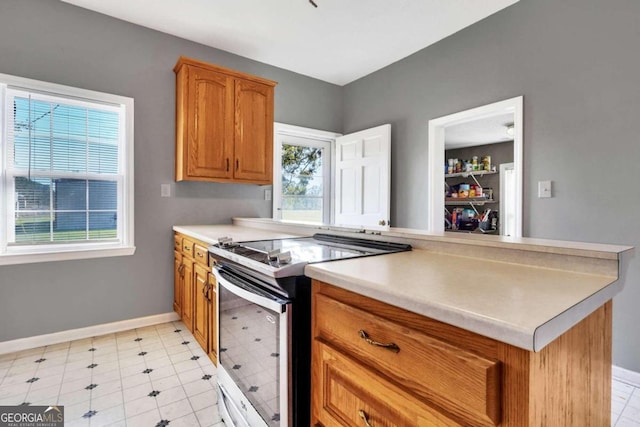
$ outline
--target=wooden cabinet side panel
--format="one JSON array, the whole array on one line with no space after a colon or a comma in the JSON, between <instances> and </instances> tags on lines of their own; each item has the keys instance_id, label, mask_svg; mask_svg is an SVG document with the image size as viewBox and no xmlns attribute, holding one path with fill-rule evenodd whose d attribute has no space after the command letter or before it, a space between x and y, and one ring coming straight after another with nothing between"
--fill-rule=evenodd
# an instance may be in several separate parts
<instances>
[{"instance_id":1,"label":"wooden cabinet side panel","mask_svg":"<svg viewBox=\"0 0 640 427\"><path fill-rule=\"evenodd\" d=\"M176 132L175 157L175 180L180 181L186 178L186 174L185 167L186 163L187 141L187 114L188 108L187 103L188 81L188 67L181 67L176 73L176 95L175 128Z\"/></svg>"},{"instance_id":2,"label":"wooden cabinet side panel","mask_svg":"<svg viewBox=\"0 0 640 427\"><path fill-rule=\"evenodd\" d=\"M253 82L236 79L235 84L235 101L234 178L240 180L247 180L253 182L272 183L273 145L273 87Z\"/></svg>"},{"instance_id":3,"label":"wooden cabinet side panel","mask_svg":"<svg viewBox=\"0 0 640 427\"><path fill-rule=\"evenodd\" d=\"M184 282L182 276L182 255L180 252L174 251L174 297L173 308L176 313L182 318L182 311L183 289Z\"/></svg>"},{"instance_id":4,"label":"wooden cabinet side panel","mask_svg":"<svg viewBox=\"0 0 640 427\"><path fill-rule=\"evenodd\" d=\"M531 380L531 397L530 406L532 425L539 426L561 425L590 426L609 426L611 414L611 393L612 301L609 301L571 329L537 353L532 353Z\"/></svg>"}]
</instances>

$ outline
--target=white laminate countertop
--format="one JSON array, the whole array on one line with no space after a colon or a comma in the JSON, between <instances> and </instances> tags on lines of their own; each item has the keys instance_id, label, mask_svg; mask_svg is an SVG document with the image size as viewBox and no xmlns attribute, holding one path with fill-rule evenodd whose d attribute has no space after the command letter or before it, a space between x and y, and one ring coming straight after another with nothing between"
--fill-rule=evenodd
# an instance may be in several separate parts
<instances>
[{"instance_id":1,"label":"white laminate countertop","mask_svg":"<svg viewBox=\"0 0 640 427\"><path fill-rule=\"evenodd\" d=\"M523 239L523 243L511 242L504 249L520 253L518 259L531 258L531 262L516 262L476 257L477 249L470 252L474 256L446 253L431 249L414 247L414 251L306 265L304 273L308 276L328 283L481 335L531 351L538 351L583 319L622 290L629 256L633 248L622 246L599 245L549 241L539 242L532 246L530 239ZM242 241L307 236L317 231L310 227L282 226L266 220L239 220L240 225L208 225L174 226L173 230L214 245L219 237L226 236ZM439 237L465 248L468 243L464 239ZM473 248L480 244L490 248L495 242L474 241L469 245ZM603 258L609 267L588 269L588 265L596 265ZM549 253L553 258L537 259L539 252ZM431 235L424 238L432 241Z\"/></svg>"},{"instance_id":2,"label":"white laminate countertop","mask_svg":"<svg viewBox=\"0 0 640 427\"><path fill-rule=\"evenodd\" d=\"M538 351L610 299L622 289L622 283L615 277L585 274L443 254L426 250L416 249L409 252L306 265L305 272L307 276L458 327L531 351Z\"/></svg>"},{"instance_id":3,"label":"white laminate countertop","mask_svg":"<svg viewBox=\"0 0 640 427\"><path fill-rule=\"evenodd\" d=\"M223 237L231 237L235 242L245 241L274 239L305 236L314 234L310 233L295 234L287 232L274 231L240 226L230 224L228 225L192 225L174 226L173 230L210 244L214 244L218 243L218 238Z\"/></svg>"}]
</instances>

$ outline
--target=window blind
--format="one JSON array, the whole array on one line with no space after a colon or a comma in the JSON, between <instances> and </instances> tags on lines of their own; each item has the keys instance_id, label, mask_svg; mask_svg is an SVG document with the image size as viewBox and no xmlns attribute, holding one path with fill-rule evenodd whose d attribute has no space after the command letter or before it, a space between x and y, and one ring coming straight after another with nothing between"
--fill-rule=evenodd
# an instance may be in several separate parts
<instances>
[{"instance_id":1,"label":"window blind","mask_svg":"<svg viewBox=\"0 0 640 427\"><path fill-rule=\"evenodd\" d=\"M7 140L6 192L9 223L7 238L7 245L45 244L90 241L118 240L121 235L119 212L122 201L123 174L121 164L123 112L121 107L14 89L6 89Z\"/></svg>"}]
</instances>

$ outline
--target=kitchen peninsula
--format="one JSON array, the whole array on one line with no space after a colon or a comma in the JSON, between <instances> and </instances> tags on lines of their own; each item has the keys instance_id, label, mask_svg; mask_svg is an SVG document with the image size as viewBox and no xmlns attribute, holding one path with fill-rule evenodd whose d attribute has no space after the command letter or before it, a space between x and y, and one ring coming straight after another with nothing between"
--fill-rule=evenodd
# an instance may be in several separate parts
<instances>
[{"instance_id":1,"label":"kitchen peninsula","mask_svg":"<svg viewBox=\"0 0 640 427\"><path fill-rule=\"evenodd\" d=\"M361 232L359 237L410 243L415 250L402 253L308 265L304 271L313 281L313 421L326 426L343 425L351 421L379 424L385 419L397 419L400 425L609 425L611 394L611 298L622 290L627 266L632 253L631 247L521 238L513 240L496 236L431 235L417 230L393 229L380 232ZM319 232L353 236L355 230L287 224L265 219L234 219L234 226L173 227L175 231L212 243L223 234L240 240L254 232L263 235L308 235ZM393 343L398 352L370 344Z\"/></svg>"}]
</instances>

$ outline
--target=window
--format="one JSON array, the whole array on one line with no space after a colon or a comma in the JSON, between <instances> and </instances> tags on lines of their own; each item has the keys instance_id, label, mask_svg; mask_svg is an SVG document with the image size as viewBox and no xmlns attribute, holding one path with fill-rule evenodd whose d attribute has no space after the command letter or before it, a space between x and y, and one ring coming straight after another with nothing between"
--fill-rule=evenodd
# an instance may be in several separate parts
<instances>
[{"instance_id":1,"label":"window","mask_svg":"<svg viewBox=\"0 0 640 427\"><path fill-rule=\"evenodd\" d=\"M331 155L334 139L338 134L276 123L274 130L275 135L274 196L274 219L296 222L331 224Z\"/></svg>"},{"instance_id":2,"label":"window","mask_svg":"<svg viewBox=\"0 0 640 427\"><path fill-rule=\"evenodd\" d=\"M0 75L0 89L2 93L1 190L0 264L132 254L134 249L133 244L133 99L4 75Z\"/></svg>"}]
</instances>

